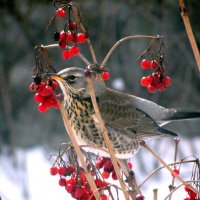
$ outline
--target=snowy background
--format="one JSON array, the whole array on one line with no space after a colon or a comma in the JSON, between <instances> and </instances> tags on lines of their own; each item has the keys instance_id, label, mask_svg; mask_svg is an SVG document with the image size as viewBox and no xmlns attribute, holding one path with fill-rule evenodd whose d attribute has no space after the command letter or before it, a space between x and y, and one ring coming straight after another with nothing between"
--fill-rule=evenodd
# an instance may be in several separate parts
<instances>
[{"instance_id":1,"label":"snowy background","mask_svg":"<svg viewBox=\"0 0 200 200\"><path fill-rule=\"evenodd\" d=\"M56 200L63 200L72 199L65 189L58 185L59 176L50 176L49 169L53 160L49 160L49 156L53 153L55 153L41 147L36 147L28 150L21 149L17 149L15 153L15 157L10 157L6 150L0 156L0 195L3 200ZM162 200L168 193L168 186L171 182L172 176L166 169L164 169L146 183L142 189L146 200L153 198L153 189L158 188L159 200ZM153 156L143 148L139 152L131 161L139 183L156 167L160 166ZM174 147L173 139L168 138L163 140L158 139L147 142L165 161L169 163L173 161ZM181 139L179 148L178 159L191 155L200 156L200 139L195 138L191 140L187 140ZM191 175L192 165L186 164L181 167L180 172L182 177L188 181ZM186 198L186 193L182 187L174 195L172 199L179 200ZM120 199L123 199L121 194Z\"/></svg>"}]
</instances>

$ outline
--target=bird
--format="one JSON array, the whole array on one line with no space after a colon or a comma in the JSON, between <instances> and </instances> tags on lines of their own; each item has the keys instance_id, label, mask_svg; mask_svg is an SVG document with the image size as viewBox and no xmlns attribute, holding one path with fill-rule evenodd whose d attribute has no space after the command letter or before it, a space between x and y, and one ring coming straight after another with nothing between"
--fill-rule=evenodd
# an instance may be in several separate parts
<instances>
[{"instance_id":1,"label":"bird","mask_svg":"<svg viewBox=\"0 0 200 200\"><path fill-rule=\"evenodd\" d=\"M124 93L120 91L109 88L105 85L104 81L99 79L93 78L94 89L98 107L106 129L107 130L109 139L112 145L115 156L120 159L128 159L134 156L140 148L139 142L142 140L146 141L153 138L167 136L177 137L177 134L162 127L166 124L174 120L179 120L195 118L200 118L200 111L196 109L184 109L166 108L146 99L129 94ZM57 81L63 93L63 98L64 108L74 135L79 145L84 145L93 146L99 148L88 148L88 151L97 153L103 156L108 156L106 144L102 135L102 131L93 107L86 75L84 68L74 67L70 67L62 70L55 74L51 75L51 78Z\"/></svg>"}]
</instances>

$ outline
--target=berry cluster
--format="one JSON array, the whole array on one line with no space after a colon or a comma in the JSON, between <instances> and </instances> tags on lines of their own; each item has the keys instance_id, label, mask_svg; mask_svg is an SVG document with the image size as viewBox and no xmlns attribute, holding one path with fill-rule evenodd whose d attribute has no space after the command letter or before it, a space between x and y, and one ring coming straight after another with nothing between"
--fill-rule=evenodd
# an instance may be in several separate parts
<instances>
[{"instance_id":1,"label":"berry cluster","mask_svg":"<svg viewBox=\"0 0 200 200\"><path fill-rule=\"evenodd\" d=\"M50 168L50 174L54 176L58 174L60 177L58 183L61 187L65 187L66 191L75 199L82 200L89 200L87 199L95 200L95 198L91 189L89 185L86 177L82 168L80 167L76 168L71 165L67 166L62 166L58 168L59 167L54 166ZM103 181L99 178L95 178L94 180L97 187L97 188L102 189L100 195L101 193L101 199L104 200L108 200L108 196L104 194L103 193L103 189L108 186L108 183L104 181Z\"/></svg>"},{"instance_id":2,"label":"berry cluster","mask_svg":"<svg viewBox=\"0 0 200 200\"><path fill-rule=\"evenodd\" d=\"M161 55L159 58L159 61L155 60L155 59L151 61L147 59L143 59L140 64L142 69L146 70L147 69L154 70L154 71L151 75L145 76L141 78L141 85L145 87L147 87L148 91L152 93L156 92L157 90L161 92L165 90L166 87L171 85L172 81L170 77L165 75L165 72L163 64L163 58Z\"/></svg>"},{"instance_id":3,"label":"berry cluster","mask_svg":"<svg viewBox=\"0 0 200 200\"><path fill-rule=\"evenodd\" d=\"M103 169L103 172L101 174L104 179L108 179L110 177L110 173L113 180L118 180L116 173L115 173L113 165L111 159L109 158L104 157L100 156L101 157L98 157L95 163L96 168L99 169ZM130 170L132 169L132 165L129 161L128 163L128 166Z\"/></svg>"},{"instance_id":4,"label":"berry cluster","mask_svg":"<svg viewBox=\"0 0 200 200\"><path fill-rule=\"evenodd\" d=\"M82 20L74 18L73 14L71 13L74 13L73 4L68 3L68 4L60 5L63 7L57 8L55 17L57 17L57 16L63 19L64 20L64 17L67 16L66 21L67 22L64 22L64 30L63 30L60 32L56 31L55 33L54 31L54 40L58 42L60 49L68 48L62 52L62 55L63 59L69 60L70 59L74 56L78 55L80 51L77 45L81 43L85 43L86 42L88 37L88 33L86 32L81 32L79 26L80 28L80 21ZM72 43L72 45L70 48L67 44ZM80 14L78 10L78 17L80 17ZM65 10L66 9L68 10L67 14ZM76 6L76 10L78 9Z\"/></svg>"},{"instance_id":5,"label":"berry cluster","mask_svg":"<svg viewBox=\"0 0 200 200\"><path fill-rule=\"evenodd\" d=\"M186 188L184 188L187 193L188 193L188 197L183 200L200 200L200 196L199 198L196 193L191 190L191 189L186 186L184 187Z\"/></svg>"},{"instance_id":6,"label":"berry cluster","mask_svg":"<svg viewBox=\"0 0 200 200\"><path fill-rule=\"evenodd\" d=\"M34 81L34 82L30 84L30 91L36 93L34 96L34 100L39 103L38 108L39 111L42 112L46 112L49 108L53 107L58 109L59 107L59 106L56 99L56 95L54 93L54 89L55 91L58 87L58 83L57 82L53 80L49 80L46 82L41 81L41 79L39 76L35 76Z\"/></svg>"}]
</instances>

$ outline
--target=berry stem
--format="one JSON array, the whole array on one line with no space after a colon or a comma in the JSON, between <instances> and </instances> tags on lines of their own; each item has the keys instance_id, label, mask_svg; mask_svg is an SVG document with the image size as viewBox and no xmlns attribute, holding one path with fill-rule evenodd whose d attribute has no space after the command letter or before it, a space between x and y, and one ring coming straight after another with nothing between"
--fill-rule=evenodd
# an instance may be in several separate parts
<instances>
[{"instance_id":1,"label":"berry stem","mask_svg":"<svg viewBox=\"0 0 200 200\"><path fill-rule=\"evenodd\" d=\"M87 78L90 94L92 101L93 106L95 111L95 113L99 122L102 132L103 137L105 141L107 148L110 154L110 157L112 161L114 169L118 179L126 200L129 200L129 195L126 189L126 186L123 181L121 177L119 167L117 162L117 158L115 157L113 149L109 139L108 134L103 122L98 106L96 100L94 89L93 81L91 76L88 76Z\"/></svg>"},{"instance_id":2,"label":"berry stem","mask_svg":"<svg viewBox=\"0 0 200 200\"><path fill-rule=\"evenodd\" d=\"M169 197L177 190L181 187L185 185L188 187L188 186L192 184L189 183L200 183L200 181L198 180L194 180L190 181L186 181L186 185L185 183L182 183L174 188L165 198L164 200L168 200ZM197 194L199 195L198 192Z\"/></svg>"},{"instance_id":3,"label":"berry stem","mask_svg":"<svg viewBox=\"0 0 200 200\"><path fill-rule=\"evenodd\" d=\"M101 65L101 67L106 65L107 62L110 57L116 48L121 44L128 40L135 39L146 39L144 38L149 39L159 39L162 37L160 36L154 36L138 35L134 35L132 36L128 36L121 39L115 43L107 54L103 61Z\"/></svg>"},{"instance_id":4,"label":"berry stem","mask_svg":"<svg viewBox=\"0 0 200 200\"><path fill-rule=\"evenodd\" d=\"M160 162L165 168L171 172L171 174L173 174L179 181L185 185L194 192L199 195L200 195L200 192L195 189L191 184L189 184L177 174L160 158L145 142L142 146L146 149Z\"/></svg>"},{"instance_id":5,"label":"berry stem","mask_svg":"<svg viewBox=\"0 0 200 200\"><path fill-rule=\"evenodd\" d=\"M91 56L92 56L93 62L95 64L97 64L97 60L95 52L92 44L89 38L87 38L87 42ZM86 29L80 20L80 19L77 15L73 9L73 7L71 10L73 15L76 20L80 25L80 29L81 28L83 32L87 33L87 30Z\"/></svg>"},{"instance_id":6,"label":"berry stem","mask_svg":"<svg viewBox=\"0 0 200 200\"><path fill-rule=\"evenodd\" d=\"M41 48L45 49L58 48L59 48L59 45L57 44L52 44L50 45L44 45L46 46L42 45L41 44ZM90 63L84 55L79 52L78 54L77 54L82 61L87 65L90 65ZM70 46L66 46L66 48L72 48Z\"/></svg>"},{"instance_id":7,"label":"berry stem","mask_svg":"<svg viewBox=\"0 0 200 200\"><path fill-rule=\"evenodd\" d=\"M87 168L87 165L84 159L81 149L78 144L74 135L72 131L71 126L66 114L63 102L58 102L60 109L61 113L64 123L66 129L68 134L69 134L71 140L75 149L79 159L80 159L81 164L83 168L89 184L91 188L91 190L95 193L93 193L96 199L101 199L100 195L93 178L90 172Z\"/></svg>"}]
</instances>

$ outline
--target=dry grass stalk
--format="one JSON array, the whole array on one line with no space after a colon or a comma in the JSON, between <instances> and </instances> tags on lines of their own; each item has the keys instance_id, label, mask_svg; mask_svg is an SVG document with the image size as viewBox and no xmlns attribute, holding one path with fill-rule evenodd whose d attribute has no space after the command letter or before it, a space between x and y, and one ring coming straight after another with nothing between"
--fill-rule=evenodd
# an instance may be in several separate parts
<instances>
[{"instance_id":1,"label":"dry grass stalk","mask_svg":"<svg viewBox=\"0 0 200 200\"><path fill-rule=\"evenodd\" d=\"M199 72L200 70L200 55L196 41L191 27L190 21L188 15L188 10L185 5L184 0L179 0L179 7L181 14L185 27L190 43L196 60L198 66Z\"/></svg>"},{"instance_id":2,"label":"dry grass stalk","mask_svg":"<svg viewBox=\"0 0 200 200\"><path fill-rule=\"evenodd\" d=\"M87 168L87 165L84 159L82 152L80 148L72 131L71 126L66 114L63 103L61 102L59 102L59 105L61 113L64 123L66 129L68 134L69 135L74 147L78 157L80 160L82 166L85 172L87 179L92 191L94 192L94 195L97 200L100 200L101 198L95 183L93 178L90 172Z\"/></svg>"},{"instance_id":3,"label":"dry grass stalk","mask_svg":"<svg viewBox=\"0 0 200 200\"><path fill-rule=\"evenodd\" d=\"M88 79L87 77L90 93L90 94L92 101L95 112L96 115L100 125L105 142L113 164L114 169L119 181L121 187L125 197L125 199L129 200L129 195L126 189L126 186L121 177L121 176L117 160L114 154L111 143L110 143L107 131L104 125L104 123L101 117L101 116L96 100L94 88L92 77L88 76Z\"/></svg>"},{"instance_id":4,"label":"dry grass stalk","mask_svg":"<svg viewBox=\"0 0 200 200\"><path fill-rule=\"evenodd\" d=\"M146 148L144 149L147 149L161 164L162 162L162 164L165 168L171 172L171 174L173 174L181 183L185 185L194 192L198 195L200 196L200 192L195 189L192 185L188 183L184 180L171 169L158 155L145 143L142 143L142 146Z\"/></svg>"}]
</instances>

